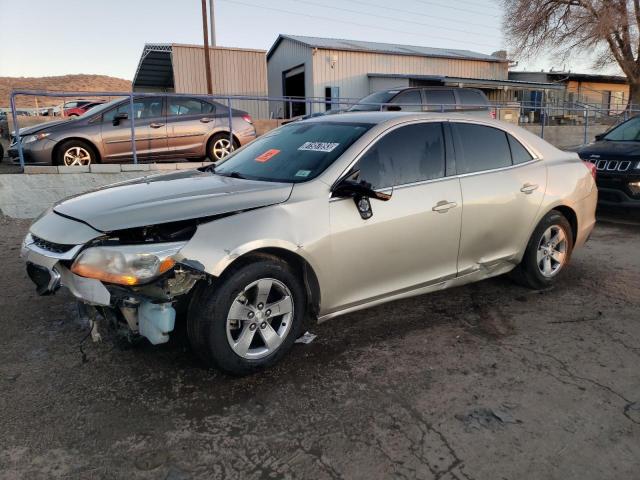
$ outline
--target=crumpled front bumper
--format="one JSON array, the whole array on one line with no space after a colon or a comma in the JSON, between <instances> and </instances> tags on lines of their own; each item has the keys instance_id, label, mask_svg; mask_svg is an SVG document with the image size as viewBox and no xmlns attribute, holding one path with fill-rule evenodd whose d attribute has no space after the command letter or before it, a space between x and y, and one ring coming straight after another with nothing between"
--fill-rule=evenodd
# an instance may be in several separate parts
<instances>
[{"instance_id":1,"label":"crumpled front bumper","mask_svg":"<svg viewBox=\"0 0 640 480\"><path fill-rule=\"evenodd\" d=\"M39 295L47 295L53 293L60 287L65 287L76 297L86 303L94 305L111 306L111 294L103 284L98 280L78 276L71 272L67 266L80 251L83 245L78 245L63 253L59 253L47 250L37 245L32 235L28 234L23 243L20 255L27 261L27 272L36 285Z\"/></svg>"}]
</instances>

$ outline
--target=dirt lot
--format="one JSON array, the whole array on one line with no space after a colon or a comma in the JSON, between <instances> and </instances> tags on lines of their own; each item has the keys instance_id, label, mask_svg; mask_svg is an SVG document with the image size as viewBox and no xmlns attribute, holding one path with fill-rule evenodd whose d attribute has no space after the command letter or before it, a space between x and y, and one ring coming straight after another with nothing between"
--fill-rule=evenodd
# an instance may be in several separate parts
<instances>
[{"instance_id":1,"label":"dirt lot","mask_svg":"<svg viewBox=\"0 0 640 480\"><path fill-rule=\"evenodd\" d=\"M182 342L124 350L110 342L84 344L87 360L84 364L78 347L85 334L69 295L37 298L18 258L19 243L28 223L0 218L0 245L5 263L0 282L0 478L142 478L147 479L234 478L375 479L382 478L469 479L633 479L640 469L640 216L605 214L630 224L601 222L587 247L577 253L561 284L554 290L538 294L515 286L504 278L395 303L342 317L316 327L317 340L309 345L296 345L291 355L275 369L239 380L203 368Z\"/></svg>"}]
</instances>

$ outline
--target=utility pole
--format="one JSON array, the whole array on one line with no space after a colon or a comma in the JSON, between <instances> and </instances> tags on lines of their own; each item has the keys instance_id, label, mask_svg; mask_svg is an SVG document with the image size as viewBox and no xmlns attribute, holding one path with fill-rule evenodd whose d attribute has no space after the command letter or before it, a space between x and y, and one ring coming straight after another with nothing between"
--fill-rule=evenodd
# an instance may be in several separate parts
<instances>
[{"instance_id":1,"label":"utility pole","mask_svg":"<svg viewBox=\"0 0 640 480\"><path fill-rule=\"evenodd\" d=\"M209 4L210 32L210 45L215 48L216 45L216 41L215 18L215 0L209 0Z\"/></svg>"},{"instance_id":2,"label":"utility pole","mask_svg":"<svg viewBox=\"0 0 640 480\"><path fill-rule=\"evenodd\" d=\"M203 29L204 43L205 69L207 85L207 94L211 95L213 93L212 88L211 70L210 66L209 47L208 31L207 20L207 6L206 4L207 0L201 0L202 4L202 13Z\"/></svg>"}]
</instances>

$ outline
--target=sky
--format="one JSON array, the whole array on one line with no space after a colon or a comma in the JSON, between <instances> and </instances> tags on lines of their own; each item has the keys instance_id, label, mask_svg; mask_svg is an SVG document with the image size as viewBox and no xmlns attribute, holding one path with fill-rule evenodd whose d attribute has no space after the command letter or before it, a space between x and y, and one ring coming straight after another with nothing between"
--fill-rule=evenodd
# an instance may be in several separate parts
<instances>
[{"instance_id":1,"label":"sky","mask_svg":"<svg viewBox=\"0 0 640 480\"><path fill-rule=\"evenodd\" d=\"M80 73L109 75L132 80L145 43L173 43L202 44L201 0L0 0L0 76L44 76ZM471 50L487 54L507 48L501 30L501 8L496 0L328 0L215 0L217 44L221 46L268 49L280 33L373 41ZM571 62L557 63L549 56L519 62L517 70L564 69L583 72L593 72L588 59L578 58Z\"/></svg>"}]
</instances>

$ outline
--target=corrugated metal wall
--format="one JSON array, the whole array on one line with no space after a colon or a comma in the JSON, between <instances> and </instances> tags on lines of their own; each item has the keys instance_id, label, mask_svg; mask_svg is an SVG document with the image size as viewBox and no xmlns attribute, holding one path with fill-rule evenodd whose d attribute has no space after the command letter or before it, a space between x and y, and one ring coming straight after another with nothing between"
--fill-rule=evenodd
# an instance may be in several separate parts
<instances>
[{"instance_id":1,"label":"corrugated metal wall","mask_svg":"<svg viewBox=\"0 0 640 480\"><path fill-rule=\"evenodd\" d=\"M307 46L298 42L284 39L269 59L267 67L268 69L268 93L270 97L279 97L283 96L283 72L291 69L300 65L304 65L305 73L305 86L306 96L313 96L314 85L313 84L312 50ZM281 102L271 102L270 110L274 117L283 117L286 106Z\"/></svg>"},{"instance_id":2,"label":"corrugated metal wall","mask_svg":"<svg viewBox=\"0 0 640 480\"><path fill-rule=\"evenodd\" d=\"M313 56L314 92L316 96L324 95L324 90L326 86L339 87L341 97L359 98L370 93L370 86L367 74L372 73L418 75L440 75L469 78L497 79L502 80L508 78L508 67L507 63L411 56L329 50L317 50Z\"/></svg>"},{"instance_id":3,"label":"corrugated metal wall","mask_svg":"<svg viewBox=\"0 0 640 480\"><path fill-rule=\"evenodd\" d=\"M259 50L253 50L214 47L210 48L210 59L212 74L213 94L267 96L267 79L266 52ZM204 48L196 46L172 45L172 53L175 93L207 93L204 63ZM267 107L264 102L250 101L233 101L233 107L245 110L256 117L263 117L268 116Z\"/></svg>"}]
</instances>

